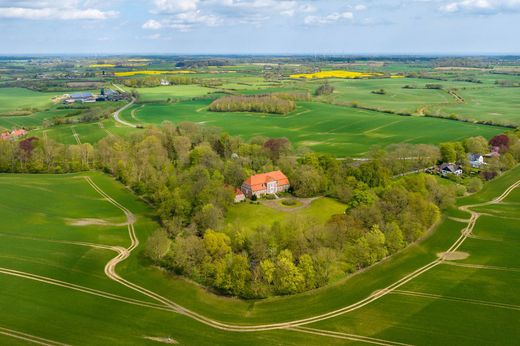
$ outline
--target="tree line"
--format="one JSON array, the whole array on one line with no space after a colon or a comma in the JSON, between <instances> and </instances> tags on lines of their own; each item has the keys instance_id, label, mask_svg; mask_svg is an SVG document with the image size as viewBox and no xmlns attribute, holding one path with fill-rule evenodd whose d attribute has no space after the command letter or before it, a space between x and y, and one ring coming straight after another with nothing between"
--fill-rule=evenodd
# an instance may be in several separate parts
<instances>
[{"instance_id":1,"label":"tree line","mask_svg":"<svg viewBox=\"0 0 520 346\"><path fill-rule=\"evenodd\" d=\"M289 94L279 95L267 94L269 95L238 95L226 96L215 100L210 104L208 110L215 112L253 112L264 113L281 114L285 115L297 108L294 100L290 99Z\"/></svg>"}]
</instances>

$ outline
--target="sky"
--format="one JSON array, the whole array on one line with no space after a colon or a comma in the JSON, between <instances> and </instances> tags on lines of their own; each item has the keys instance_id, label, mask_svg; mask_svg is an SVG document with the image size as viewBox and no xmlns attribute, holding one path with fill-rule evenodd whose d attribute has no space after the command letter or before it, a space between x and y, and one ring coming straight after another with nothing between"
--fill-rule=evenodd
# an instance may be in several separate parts
<instances>
[{"instance_id":1,"label":"sky","mask_svg":"<svg viewBox=\"0 0 520 346\"><path fill-rule=\"evenodd\" d=\"M377 54L457 55L520 54L520 0L240 0L0 0L0 54L81 54L96 55L129 54L340 54L356 55Z\"/></svg>"}]
</instances>

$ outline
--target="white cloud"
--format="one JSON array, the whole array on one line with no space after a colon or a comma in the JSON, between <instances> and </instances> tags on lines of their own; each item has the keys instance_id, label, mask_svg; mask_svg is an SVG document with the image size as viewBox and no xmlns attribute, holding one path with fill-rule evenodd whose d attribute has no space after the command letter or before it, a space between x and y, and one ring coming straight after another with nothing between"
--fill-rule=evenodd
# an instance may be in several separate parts
<instances>
[{"instance_id":1,"label":"white cloud","mask_svg":"<svg viewBox=\"0 0 520 346\"><path fill-rule=\"evenodd\" d=\"M114 11L103 11L96 9L69 9L47 8L41 8L37 9L31 8L9 7L0 8L0 18L12 18L21 19L40 20L47 19L70 20L102 20L117 17L118 12Z\"/></svg>"},{"instance_id":2,"label":"white cloud","mask_svg":"<svg viewBox=\"0 0 520 346\"><path fill-rule=\"evenodd\" d=\"M340 21L349 21L353 20L354 16L352 12L347 11L345 12L335 12L330 14L326 16L309 16L305 17L304 22L307 25L318 25L331 24Z\"/></svg>"},{"instance_id":3,"label":"white cloud","mask_svg":"<svg viewBox=\"0 0 520 346\"><path fill-rule=\"evenodd\" d=\"M119 16L117 11L104 11L97 8L89 7L95 5L96 1L89 0L85 1L75 0L49 1L44 1L36 0L32 1L24 0L18 0L4 1L0 0L0 18L24 19L33 20L103 20Z\"/></svg>"},{"instance_id":4,"label":"white cloud","mask_svg":"<svg viewBox=\"0 0 520 346\"><path fill-rule=\"evenodd\" d=\"M354 10L359 11L363 11L367 10L367 6L363 4L359 4L355 6L354 5Z\"/></svg>"},{"instance_id":5,"label":"white cloud","mask_svg":"<svg viewBox=\"0 0 520 346\"><path fill-rule=\"evenodd\" d=\"M154 30L158 30L162 28L163 27L161 23L159 21L152 19L147 21L142 25L143 30L144 29Z\"/></svg>"},{"instance_id":6,"label":"white cloud","mask_svg":"<svg viewBox=\"0 0 520 346\"><path fill-rule=\"evenodd\" d=\"M185 12L170 16L165 19L159 20L155 20L153 19L149 20L143 24L142 28L150 30L168 29L173 29L178 30L183 32L190 31L194 26L198 25L213 26L217 26L221 24L221 20L219 17L212 15L205 15L198 11L192 11L188 12Z\"/></svg>"},{"instance_id":7,"label":"white cloud","mask_svg":"<svg viewBox=\"0 0 520 346\"><path fill-rule=\"evenodd\" d=\"M176 13L180 12L193 11L197 10L199 0L154 0L155 10L156 12L165 13Z\"/></svg>"},{"instance_id":8,"label":"white cloud","mask_svg":"<svg viewBox=\"0 0 520 346\"><path fill-rule=\"evenodd\" d=\"M449 13L456 13L460 12L482 14L494 14L503 12L514 11L520 11L520 0L459 0L455 1L452 1L445 4L440 7L441 11Z\"/></svg>"}]
</instances>

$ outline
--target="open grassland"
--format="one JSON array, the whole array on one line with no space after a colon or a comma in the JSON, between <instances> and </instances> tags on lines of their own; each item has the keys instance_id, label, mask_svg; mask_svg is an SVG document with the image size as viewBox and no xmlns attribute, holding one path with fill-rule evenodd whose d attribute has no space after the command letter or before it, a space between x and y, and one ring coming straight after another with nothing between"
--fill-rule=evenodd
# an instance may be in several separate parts
<instances>
[{"instance_id":1,"label":"open grassland","mask_svg":"<svg viewBox=\"0 0 520 346\"><path fill-rule=\"evenodd\" d=\"M472 223L446 218L434 233L421 242L362 272L324 288L298 295L250 302L216 296L195 285L148 266L141 253L142 244L156 225L148 208L118 183L97 173L90 173L90 182L78 175L51 176L45 175L0 175L0 215L3 225L0 235L0 282L1 286L0 341L19 333L71 344L154 344L148 337L172 338L182 344L307 344L344 344L350 341L390 344L397 342L412 344L505 344L518 339L518 324L520 316L520 297L516 288L520 282L520 267L516 253L520 241L515 223L495 226L506 217L516 217L520 203L520 191L512 188L495 204L485 204L471 209L486 208L486 217L495 218L494 224L473 212ZM489 202L520 180L520 167L487 185L481 193L459 201L461 205ZM303 325L299 322L279 325L280 330L237 332L216 329L215 320L226 322L226 326L269 324L316 316L336 310L328 315L313 318ZM134 285L129 287L109 279L103 272L104 265L123 248L135 246L139 239L135 253L116 267L118 275ZM151 295L142 294L135 284L183 306L185 314L175 313ZM439 260L437 255L450 248L470 255L459 261ZM192 312L205 316L204 324L193 320Z\"/></svg>"},{"instance_id":2,"label":"open grassland","mask_svg":"<svg viewBox=\"0 0 520 346\"><path fill-rule=\"evenodd\" d=\"M454 80L442 81L431 79L407 78L339 80L332 80L328 82L335 87L335 92L331 95L320 98L327 102L341 104L349 104L356 103L362 106L374 109L421 115L427 114L447 116L455 115L462 119L485 121L492 121L496 123L520 125L520 119L517 110L520 105L520 88L510 88L500 87L494 84L495 80L508 77L498 77L496 75L483 78L481 84ZM435 89L427 88L428 83L441 85L444 89ZM321 84L314 81L302 84L312 87ZM381 89L385 90L385 94L372 93ZM477 76L478 78L487 76Z\"/></svg>"},{"instance_id":3,"label":"open grassland","mask_svg":"<svg viewBox=\"0 0 520 346\"><path fill-rule=\"evenodd\" d=\"M131 123L159 124L166 120L175 123L188 121L222 128L233 135L240 135L247 139L257 135L273 137L286 137L296 146L307 146L316 151L330 153L337 156L363 155L374 145L385 146L389 144L406 142L413 143L439 143L479 135L489 138L505 130L499 127L493 127L433 118L397 116L370 111L321 103L301 102L295 111L286 116L244 113L216 113L207 111L210 100L198 100L168 104L152 104L130 108L123 113L122 117Z\"/></svg>"},{"instance_id":4,"label":"open grassland","mask_svg":"<svg viewBox=\"0 0 520 346\"><path fill-rule=\"evenodd\" d=\"M149 88L140 88L132 89L138 92L140 102L165 102L169 99L171 100L188 99L203 96L215 91L215 89L208 88L195 85L172 85L168 86L164 86Z\"/></svg>"},{"instance_id":5,"label":"open grassland","mask_svg":"<svg viewBox=\"0 0 520 346\"><path fill-rule=\"evenodd\" d=\"M0 115L8 115L13 112L24 110L38 109L52 105L52 97L62 94L57 92L49 93L38 92L22 88L0 88Z\"/></svg>"},{"instance_id":6,"label":"open grassland","mask_svg":"<svg viewBox=\"0 0 520 346\"><path fill-rule=\"evenodd\" d=\"M308 217L324 223L333 215L338 214L344 214L347 205L330 198L320 198L309 202L309 206L294 207L294 209L290 207L285 207L279 204L280 202L275 200L269 201L261 201L265 204L256 204L242 203L232 206L227 214L226 222L253 229L261 225L270 225L275 222L280 222L290 218L304 218Z\"/></svg>"}]
</instances>

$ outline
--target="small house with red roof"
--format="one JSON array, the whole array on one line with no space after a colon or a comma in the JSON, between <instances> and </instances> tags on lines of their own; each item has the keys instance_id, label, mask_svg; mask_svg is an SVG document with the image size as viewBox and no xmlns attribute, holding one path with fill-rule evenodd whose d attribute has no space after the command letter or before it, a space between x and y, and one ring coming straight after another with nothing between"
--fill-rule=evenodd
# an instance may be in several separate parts
<instances>
[{"instance_id":1,"label":"small house with red roof","mask_svg":"<svg viewBox=\"0 0 520 346\"><path fill-rule=\"evenodd\" d=\"M235 191L235 196L234 201L235 203L239 203L245 200L246 198L246 197L242 191L238 188L236 188Z\"/></svg>"},{"instance_id":2,"label":"small house with red roof","mask_svg":"<svg viewBox=\"0 0 520 346\"><path fill-rule=\"evenodd\" d=\"M15 129L10 132L4 132L0 134L0 140L14 140L24 136L27 135L28 131L24 129Z\"/></svg>"},{"instance_id":3,"label":"small house with red roof","mask_svg":"<svg viewBox=\"0 0 520 346\"><path fill-rule=\"evenodd\" d=\"M241 189L245 196L251 198L254 194L257 198L267 194L274 194L280 192L284 192L288 190L290 186L288 178L280 171L274 171L272 172L264 173L251 176L242 184Z\"/></svg>"}]
</instances>

